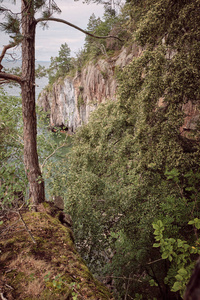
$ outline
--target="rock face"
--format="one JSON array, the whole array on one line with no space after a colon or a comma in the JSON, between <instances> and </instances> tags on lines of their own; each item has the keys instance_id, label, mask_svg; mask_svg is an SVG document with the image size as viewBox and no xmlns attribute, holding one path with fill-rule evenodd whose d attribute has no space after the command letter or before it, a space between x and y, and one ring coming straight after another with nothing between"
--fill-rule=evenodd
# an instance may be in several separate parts
<instances>
[{"instance_id":1,"label":"rock face","mask_svg":"<svg viewBox=\"0 0 200 300\"><path fill-rule=\"evenodd\" d=\"M91 112L95 110L99 104L104 102L109 99L114 101L116 97L117 86L116 73L132 61L133 57L140 56L144 50L134 44L128 48L123 47L120 52L112 57L98 60L95 65L94 62L90 62L82 69L81 73L77 73L74 78L67 77L61 81L57 81L50 90L44 90L41 94L38 100L38 104L44 111L49 113L51 127L65 127L70 132L75 132L78 127L85 123L87 123ZM200 114L198 106L189 101L181 107L185 115L183 124L180 129L181 136L189 136L191 131L195 129L199 120L199 116ZM164 101L164 96L158 100L157 106L160 108L164 108L168 105ZM167 58L173 57L174 53L169 52Z\"/></svg>"},{"instance_id":2,"label":"rock face","mask_svg":"<svg viewBox=\"0 0 200 300\"><path fill-rule=\"evenodd\" d=\"M108 289L94 278L77 252L74 245L73 238L73 234L70 228L62 225L58 218L51 216L48 212L49 208L44 206L41 212L33 213L28 211L21 213L21 219L17 213L12 213L4 218L4 222L0 227L1 240L0 241L0 250L1 254L0 261L0 298L9 300L16 299L30 299L53 300L57 299L61 300L80 299L114 299Z\"/></svg>"},{"instance_id":3,"label":"rock face","mask_svg":"<svg viewBox=\"0 0 200 300\"><path fill-rule=\"evenodd\" d=\"M133 57L139 54L139 49L134 44L132 47L126 48L122 48L121 52L111 58L101 59L95 64L90 62L82 69L81 73L77 73L74 78L67 77L62 81L57 81L53 86L51 90L44 90L41 94L38 100L38 105L43 108L44 111L49 113L50 117L50 124L52 128L57 126L61 127L66 126L69 131L74 132L76 128L87 122L91 112L95 110L98 105L108 99L115 100L117 87L117 83L115 73L126 65L131 61Z\"/></svg>"},{"instance_id":4,"label":"rock face","mask_svg":"<svg viewBox=\"0 0 200 300\"><path fill-rule=\"evenodd\" d=\"M65 126L73 131L76 123L75 120L76 113L75 104L75 91L72 78L67 77L61 82L59 81L54 84L51 90L44 90L38 100L38 104L44 111L49 113L50 119L50 123L51 127L61 126Z\"/></svg>"}]
</instances>

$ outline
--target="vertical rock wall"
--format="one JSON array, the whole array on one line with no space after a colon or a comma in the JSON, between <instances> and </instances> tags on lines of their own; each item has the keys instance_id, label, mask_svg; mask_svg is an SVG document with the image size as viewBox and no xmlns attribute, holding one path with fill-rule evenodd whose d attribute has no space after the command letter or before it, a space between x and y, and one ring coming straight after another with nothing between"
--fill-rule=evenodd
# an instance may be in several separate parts
<instances>
[{"instance_id":1,"label":"vertical rock wall","mask_svg":"<svg viewBox=\"0 0 200 300\"><path fill-rule=\"evenodd\" d=\"M59 80L55 82L51 90L46 89L41 94L37 103L44 111L49 113L51 127L61 126L66 126L70 132L74 132L76 128L87 122L91 112L95 110L99 104L104 102L108 99L115 100L116 97L117 83L115 75L116 71L128 64L132 60L134 56L138 55L138 49L134 44L132 47L124 48L116 55L111 58L100 59L96 64L90 62L82 69L81 73L77 73L74 78L66 77L63 81Z\"/></svg>"},{"instance_id":2,"label":"vertical rock wall","mask_svg":"<svg viewBox=\"0 0 200 300\"><path fill-rule=\"evenodd\" d=\"M133 43L132 47L126 48L125 47L117 54L112 57L98 60L97 63L90 62L82 69L81 73L77 73L74 78L67 77L54 83L53 87L49 90L47 89L42 92L38 100L38 104L44 111L49 113L51 127L61 127L65 126L70 132L75 132L76 128L87 122L92 111L96 109L99 104L104 102L109 99L114 101L116 97L117 86L116 73L133 60L133 57L141 55L143 50L134 44ZM198 107L188 100L181 108L185 115L183 125L180 130L182 136L188 136L191 130L195 129L199 120L199 105ZM158 100L157 106L160 108L168 106L163 97Z\"/></svg>"}]
</instances>

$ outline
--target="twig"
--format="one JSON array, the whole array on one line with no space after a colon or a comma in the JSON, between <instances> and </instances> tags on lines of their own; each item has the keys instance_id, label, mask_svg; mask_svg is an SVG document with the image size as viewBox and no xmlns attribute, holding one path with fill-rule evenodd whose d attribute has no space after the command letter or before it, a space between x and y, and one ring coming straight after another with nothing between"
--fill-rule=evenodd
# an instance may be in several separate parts
<instances>
[{"instance_id":1,"label":"twig","mask_svg":"<svg viewBox=\"0 0 200 300\"><path fill-rule=\"evenodd\" d=\"M0 79L0 84L10 83L9 82L11 81Z\"/></svg>"},{"instance_id":2,"label":"twig","mask_svg":"<svg viewBox=\"0 0 200 300\"><path fill-rule=\"evenodd\" d=\"M22 145L24 145L24 143L19 140L17 140L14 136L10 137L17 142ZM20 138L21 138L18 134L17 136Z\"/></svg>"},{"instance_id":3,"label":"twig","mask_svg":"<svg viewBox=\"0 0 200 300\"><path fill-rule=\"evenodd\" d=\"M3 296L3 293L0 293L1 299L4 300L9 300Z\"/></svg>"},{"instance_id":4,"label":"twig","mask_svg":"<svg viewBox=\"0 0 200 300\"><path fill-rule=\"evenodd\" d=\"M13 290L14 288L11 286L7 284L5 284L6 288L7 286L8 288Z\"/></svg>"},{"instance_id":5,"label":"twig","mask_svg":"<svg viewBox=\"0 0 200 300\"><path fill-rule=\"evenodd\" d=\"M15 222L14 221L14 225L13 223L12 225L7 227L3 230L0 232L0 235L7 231L11 228L16 224L18 223L19 219Z\"/></svg>"},{"instance_id":6,"label":"twig","mask_svg":"<svg viewBox=\"0 0 200 300\"><path fill-rule=\"evenodd\" d=\"M5 45L0 56L0 71L2 67L1 64L1 63L5 55L7 50L16 46L16 44L14 43L10 43L12 44Z\"/></svg>"},{"instance_id":7,"label":"twig","mask_svg":"<svg viewBox=\"0 0 200 300\"><path fill-rule=\"evenodd\" d=\"M131 281L143 282L140 280L141 276L139 278L134 278L128 277L123 276L119 277L121 276L114 276L110 275L109 277L115 279L121 279ZM132 276L135 277L134 276L137 277L137 275L134 275ZM101 277L104 278L108 278L106 277Z\"/></svg>"},{"instance_id":8,"label":"twig","mask_svg":"<svg viewBox=\"0 0 200 300\"><path fill-rule=\"evenodd\" d=\"M127 300L128 292L130 280L130 278L129 276L127 284L125 297L124 300Z\"/></svg>"},{"instance_id":9,"label":"twig","mask_svg":"<svg viewBox=\"0 0 200 300\"><path fill-rule=\"evenodd\" d=\"M163 260L163 258L159 258L161 259L158 259L154 261L153 261L146 264L149 265L157 262Z\"/></svg>"},{"instance_id":10,"label":"twig","mask_svg":"<svg viewBox=\"0 0 200 300\"><path fill-rule=\"evenodd\" d=\"M65 146L67 145L65 143L55 149L50 155L46 157L41 166L41 173L42 171L42 170L47 160L56 153L56 151Z\"/></svg>"}]
</instances>

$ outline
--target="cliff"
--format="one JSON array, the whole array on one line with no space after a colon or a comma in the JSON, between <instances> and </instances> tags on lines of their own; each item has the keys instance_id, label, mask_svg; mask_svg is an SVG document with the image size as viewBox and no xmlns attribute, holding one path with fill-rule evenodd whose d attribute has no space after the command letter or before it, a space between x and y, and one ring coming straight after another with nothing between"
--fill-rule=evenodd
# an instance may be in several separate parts
<instances>
[{"instance_id":1,"label":"cliff","mask_svg":"<svg viewBox=\"0 0 200 300\"><path fill-rule=\"evenodd\" d=\"M34 213L27 211L19 213L11 213L4 215L4 223L0 227L1 240L0 243L0 250L1 254L0 261L0 295L1 299L45 299L60 299L113 299L106 287L105 287L93 277L84 262L76 251L73 240L73 234L70 228L64 226L60 223L59 219L50 215L48 206L43 203L40 212Z\"/></svg>"},{"instance_id":2,"label":"cliff","mask_svg":"<svg viewBox=\"0 0 200 300\"><path fill-rule=\"evenodd\" d=\"M73 132L80 126L88 121L90 113L95 110L99 103L105 102L108 99L115 100L117 87L116 73L131 61L133 57L138 55L140 49L133 44L130 48L124 48L112 57L98 60L96 63L90 62L82 69L81 73L77 73L74 78L67 77L54 83L51 89L45 89L40 96L37 103L44 111L49 113L51 127L55 127L57 126L61 127L65 126L69 131Z\"/></svg>"},{"instance_id":3,"label":"cliff","mask_svg":"<svg viewBox=\"0 0 200 300\"><path fill-rule=\"evenodd\" d=\"M58 127L65 128L70 132L75 132L77 127L88 122L90 114L93 111L97 108L98 104L102 103L109 99L114 101L116 98L116 94L118 85L117 83L116 74L132 61L133 58L142 55L143 49L134 44L127 48L123 47L121 51L110 58L100 59L95 63L91 61L73 78L68 76L55 82L51 88L48 87L42 91L37 103L43 110L49 114L51 128ZM180 128L180 132L182 136L191 138L191 133L196 127L199 121L199 105L193 103L189 99L181 108L184 114L184 120L183 124ZM157 103L158 108L165 108L167 104L162 96ZM166 55L167 58L172 58L174 54L169 50Z\"/></svg>"}]
</instances>

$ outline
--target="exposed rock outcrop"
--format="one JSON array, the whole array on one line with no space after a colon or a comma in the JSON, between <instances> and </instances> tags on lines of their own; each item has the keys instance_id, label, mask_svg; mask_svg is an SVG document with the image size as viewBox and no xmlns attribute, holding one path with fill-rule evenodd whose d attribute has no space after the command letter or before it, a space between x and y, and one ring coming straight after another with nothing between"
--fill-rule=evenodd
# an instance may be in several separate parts
<instances>
[{"instance_id":1,"label":"exposed rock outcrop","mask_svg":"<svg viewBox=\"0 0 200 300\"><path fill-rule=\"evenodd\" d=\"M144 49L133 44L131 47L127 48L123 47L119 53L110 58L100 59L94 64L94 62L90 62L82 69L81 73L77 73L74 78L66 77L65 79L55 82L50 90L47 89L42 92L38 100L38 104L44 111L49 113L50 119L50 125L52 128L57 127L65 127L70 132L75 132L76 128L85 123L87 123L91 112L95 110L99 104L104 102L109 99L114 101L116 98L117 86L116 73L123 69L126 65L132 61L133 57L140 56ZM193 104L192 101L188 101L181 108L185 115L183 124L180 128L181 135L191 138L193 130L196 128L199 121L199 104ZM167 103L164 100L164 96L159 99L157 106L159 108L163 108L167 107ZM170 50L166 53L168 58L172 58L175 53L171 53Z\"/></svg>"},{"instance_id":2,"label":"exposed rock outcrop","mask_svg":"<svg viewBox=\"0 0 200 300\"><path fill-rule=\"evenodd\" d=\"M138 55L140 49L134 45L132 47L124 48L117 54L111 58L101 59L95 64L91 61L82 69L81 73L77 73L74 78L66 77L63 81L58 81L53 85L51 90L44 90L41 94L38 100L38 105L43 108L44 111L49 112L51 127L61 127L65 126L68 130L73 132L80 126L88 121L90 113L95 110L99 103L105 102L108 99L115 100L117 87L116 72L122 68L130 62L134 56Z\"/></svg>"}]
</instances>

